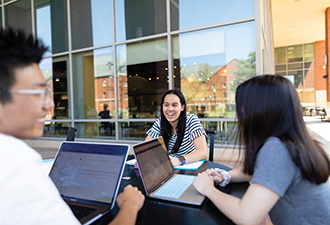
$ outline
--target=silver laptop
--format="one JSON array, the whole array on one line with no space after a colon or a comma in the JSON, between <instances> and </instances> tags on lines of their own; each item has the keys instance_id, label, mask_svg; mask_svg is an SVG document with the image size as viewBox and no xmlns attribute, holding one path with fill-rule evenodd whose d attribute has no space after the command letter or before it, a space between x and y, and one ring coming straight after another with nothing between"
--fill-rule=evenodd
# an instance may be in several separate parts
<instances>
[{"instance_id":1,"label":"silver laptop","mask_svg":"<svg viewBox=\"0 0 330 225\"><path fill-rule=\"evenodd\" d=\"M89 224L101 217L114 207L124 168L129 149L129 145L122 145L102 143L70 142L65 141L61 145L58 151L49 175L55 184L64 200L70 207L77 219L83 224Z\"/></svg>"},{"instance_id":2,"label":"silver laptop","mask_svg":"<svg viewBox=\"0 0 330 225\"><path fill-rule=\"evenodd\" d=\"M171 163L167 153L163 138L161 136L160 138L154 139L134 145L133 150L138 166L146 194L150 197L165 200L182 203L196 205L201 205L206 197L202 195L193 187L192 183L196 177L192 175L175 174ZM180 185L184 181L186 187L181 189ZM164 189L170 188L166 192ZM175 182L175 185L170 183Z\"/></svg>"}]
</instances>

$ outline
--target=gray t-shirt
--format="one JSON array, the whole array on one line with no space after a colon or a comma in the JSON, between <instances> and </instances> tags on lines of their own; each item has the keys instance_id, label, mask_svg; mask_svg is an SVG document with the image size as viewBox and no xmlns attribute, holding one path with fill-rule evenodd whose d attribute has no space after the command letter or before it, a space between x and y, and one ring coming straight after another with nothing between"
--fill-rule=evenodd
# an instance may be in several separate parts
<instances>
[{"instance_id":1,"label":"gray t-shirt","mask_svg":"<svg viewBox=\"0 0 330 225\"><path fill-rule=\"evenodd\" d=\"M308 225L330 225L330 183L329 178L326 183L319 185L310 182L302 177L300 170L293 161L285 145L276 137L270 137L265 143L258 153L253 178L251 182L260 184L269 188L277 193L281 196L279 200L271 210L269 214L273 224Z\"/></svg>"}]
</instances>

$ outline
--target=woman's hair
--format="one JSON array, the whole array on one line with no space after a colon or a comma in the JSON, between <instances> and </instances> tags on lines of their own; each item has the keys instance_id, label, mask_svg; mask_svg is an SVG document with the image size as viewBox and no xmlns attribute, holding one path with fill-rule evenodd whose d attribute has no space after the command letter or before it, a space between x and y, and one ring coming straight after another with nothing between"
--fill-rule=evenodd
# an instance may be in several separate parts
<instances>
[{"instance_id":1,"label":"woman's hair","mask_svg":"<svg viewBox=\"0 0 330 225\"><path fill-rule=\"evenodd\" d=\"M160 131L163 138L165 142L167 149L172 132L172 127L171 125L166 118L164 114L163 109L164 100L167 95L172 94L177 95L180 100L181 105L182 105L186 106L186 102L183 94L178 90L173 89L175 90L170 90L165 93L162 98L161 107L161 127ZM184 107L184 109L180 114L178 121L177 134L177 139L173 147L172 152L172 153L176 153L181 145L184 136L186 125L186 107Z\"/></svg>"},{"instance_id":2,"label":"woman's hair","mask_svg":"<svg viewBox=\"0 0 330 225\"><path fill-rule=\"evenodd\" d=\"M273 136L279 138L286 146L294 162L300 169L303 177L312 182L319 184L326 182L330 174L330 162L328 156L319 144L311 138L309 134L303 118L303 112L298 95L294 87L290 81L282 76L272 75L264 75L254 77L239 85L236 91L236 110L238 122L238 134L240 146L244 143L245 153L243 168L244 173L251 175L253 174L257 155L260 149L268 138Z\"/></svg>"}]
</instances>

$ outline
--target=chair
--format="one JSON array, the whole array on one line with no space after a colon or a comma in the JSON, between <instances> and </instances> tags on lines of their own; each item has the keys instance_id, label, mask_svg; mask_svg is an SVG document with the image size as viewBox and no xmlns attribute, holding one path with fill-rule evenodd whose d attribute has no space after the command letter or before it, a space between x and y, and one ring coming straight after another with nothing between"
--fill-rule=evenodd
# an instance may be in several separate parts
<instances>
[{"instance_id":1,"label":"chair","mask_svg":"<svg viewBox=\"0 0 330 225\"><path fill-rule=\"evenodd\" d=\"M208 144L208 138L210 143L209 146L209 161L213 162L214 148L214 144L215 134L216 134L215 130L205 130L205 131L207 135L206 140Z\"/></svg>"},{"instance_id":2,"label":"chair","mask_svg":"<svg viewBox=\"0 0 330 225\"><path fill-rule=\"evenodd\" d=\"M72 127L70 127L69 130L66 141L74 141L75 137L75 132L78 130L76 128Z\"/></svg>"}]
</instances>

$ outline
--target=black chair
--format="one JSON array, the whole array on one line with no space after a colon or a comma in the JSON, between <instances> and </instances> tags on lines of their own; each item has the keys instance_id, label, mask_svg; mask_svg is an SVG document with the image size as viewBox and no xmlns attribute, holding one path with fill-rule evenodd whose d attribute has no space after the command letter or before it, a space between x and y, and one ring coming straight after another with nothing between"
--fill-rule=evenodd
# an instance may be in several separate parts
<instances>
[{"instance_id":1,"label":"black chair","mask_svg":"<svg viewBox=\"0 0 330 225\"><path fill-rule=\"evenodd\" d=\"M75 137L75 132L78 130L76 128L72 127L70 127L69 130L66 141L74 141Z\"/></svg>"},{"instance_id":2,"label":"black chair","mask_svg":"<svg viewBox=\"0 0 330 225\"><path fill-rule=\"evenodd\" d=\"M209 141L209 161L213 162L214 148L214 144L215 134L216 134L215 130L205 130L205 131L207 135L207 136L206 140L208 144L208 139Z\"/></svg>"}]
</instances>

